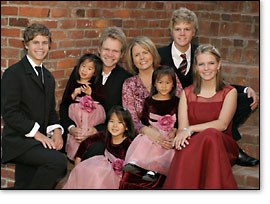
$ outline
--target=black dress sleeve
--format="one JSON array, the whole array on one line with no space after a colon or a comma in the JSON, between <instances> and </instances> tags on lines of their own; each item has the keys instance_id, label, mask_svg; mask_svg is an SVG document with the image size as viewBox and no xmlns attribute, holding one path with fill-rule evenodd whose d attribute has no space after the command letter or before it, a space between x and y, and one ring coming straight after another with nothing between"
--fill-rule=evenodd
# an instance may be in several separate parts
<instances>
[{"instance_id":1,"label":"black dress sleeve","mask_svg":"<svg viewBox=\"0 0 270 204\"><path fill-rule=\"evenodd\" d=\"M105 135L104 131L100 131L102 132L99 132L89 137L82 142L81 142L77 151L75 155L75 159L76 157L83 158L84 155L91 146L93 144L98 141L105 141Z\"/></svg>"},{"instance_id":2,"label":"black dress sleeve","mask_svg":"<svg viewBox=\"0 0 270 204\"><path fill-rule=\"evenodd\" d=\"M150 109L149 106L149 97L145 99L143 109L141 114L141 118L140 119L143 125L148 126L150 125L149 120L149 114L150 116L149 109Z\"/></svg>"}]
</instances>

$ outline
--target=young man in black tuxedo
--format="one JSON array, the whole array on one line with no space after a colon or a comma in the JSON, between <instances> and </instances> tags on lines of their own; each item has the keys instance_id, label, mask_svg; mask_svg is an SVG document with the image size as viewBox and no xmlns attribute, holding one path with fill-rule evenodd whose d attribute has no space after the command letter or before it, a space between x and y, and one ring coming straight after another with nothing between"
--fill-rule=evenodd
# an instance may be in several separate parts
<instances>
[{"instance_id":1,"label":"young man in black tuxedo","mask_svg":"<svg viewBox=\"0 0 270 204\"><path fill-rule=\"evenodd\" d=\"M1 113L3 117L4 123L2 138L2 163L15 163L15 189L53 189L59 180L65 176L67 169L67 159L65 155L59 151L63 146L63 141L62 137L63 129L59 122L58 116L55 110L55 80L52 74L44 67L43 62L47 55L50 47L51 39L51 34L48 28L41 24L33 24L26 28L23 36L24 40L24 47L26 51L26 55L18 62L5 70L2 77L1 86Z\"/></svg>"},{"instance_id":2,"label":"young man in black tuxedo","mask_svg":"<svg viewBox=\"0 0 270 204\"><path fill-rule=\"evenodd\" d=\"M174 11L169 25L173 40L169 45L159 48L158 51L161 57L161 64L167 65L173 67L183 87L184 88L192 84L193 81L192 76L192 65L194 57L194 53L198 45L192 44L191 42L193 38L196 34L198 30L198 20L196 14L192 11L188 9L184 8L179 9ZM254 90L250 87L245 87L238 85L233 85L237 90L238 94L237 105L237 109L233 119L233 125L232 130L234 139L237 141L242 138L238 130L239 125L243 123L247 119L251 112L257 108L258 104L256 94ZM237 162L238 165L245 166L253 166L258 164L259 160L249 156L239 147L239 156Z\"/></svg>"}]
</instances>

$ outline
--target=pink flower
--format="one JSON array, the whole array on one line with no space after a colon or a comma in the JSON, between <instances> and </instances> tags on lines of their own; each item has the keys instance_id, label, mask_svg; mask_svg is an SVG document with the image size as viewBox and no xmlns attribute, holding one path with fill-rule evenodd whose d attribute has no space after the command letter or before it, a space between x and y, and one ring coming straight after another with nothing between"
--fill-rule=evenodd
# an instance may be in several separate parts
<instances>
[{"instance_id":1,"label":"pink flower","mask_svg":"<svg viewBox=\"0 0 270 204\"><path fill-rule=\"evenodd\" d=\"M164 131L168 131L172 129L173 128L176 121L176 117L170 116L172 115L166 114L168 115L165 115L159 118L157 122L159 128Z\"/></svg>"},{"instance_id":2,"label":"pink flower","mask_svg":"<svg viewBox=\"0 0 270 204\"><path fill-rule=\"evenodd\" d=\"M96 108L95 105L94 101L91 96L86 95L86 96L81 97L79 103L80 101L80 105L82 109L88 111L86 112L90 112Z\"/></svg>"},{"instance_id":3,"label":"pink flower","mask_svg":"<svg viewBox=\"0 0 270 204\"><path fill-rule=\"evenodd\" d=\"M112 162L112 167L116 174L119 175L122 173L122 169L124 162L124 160L118 158L116 159Z\"/></svg>"}]
</instances>

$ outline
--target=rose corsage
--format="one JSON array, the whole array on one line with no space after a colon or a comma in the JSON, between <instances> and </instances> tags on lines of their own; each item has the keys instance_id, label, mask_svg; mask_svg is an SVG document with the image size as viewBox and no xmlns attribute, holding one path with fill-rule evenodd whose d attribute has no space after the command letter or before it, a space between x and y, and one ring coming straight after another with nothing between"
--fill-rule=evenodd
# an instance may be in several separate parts
<instances>
[{"instance_id":1,"label":"rose corsage","mask_svg":"<svg viewBox=\"0 0 270 204\"><path fill-rule=\"evenodd\" d=\"M91 96L86 95L86 96L81 97L79 101L80 105L80 106L82 109L88 111L86 112L91 112L95 109L96 109L94 101Z\"/></svg>"}]
</instances>

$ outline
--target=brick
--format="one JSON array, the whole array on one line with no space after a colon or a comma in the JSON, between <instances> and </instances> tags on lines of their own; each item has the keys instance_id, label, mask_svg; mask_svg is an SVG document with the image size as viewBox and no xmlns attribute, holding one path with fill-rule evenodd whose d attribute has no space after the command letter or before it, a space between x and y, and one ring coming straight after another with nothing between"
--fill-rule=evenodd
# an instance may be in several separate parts
<instances>
[{"instance_id":1,"label":"brick","mask_svg":"<svg viewBox=\"0 0 270 204\"><path fill-rule=\"evenodd\" d=\"M62 49L61 51L53 51L49 52L49 55L50 59L55 59L64 58L65 57L65 53Z\"/></svg>"},{"instance_id":2,"label":"brick","mask_svg":"<svg viewBox=\"0 0 270 204\"><path fill-rule=\"evenodd\" d=\"M51 11L47 8L41 8L25 7L20 7L19 9L19 13L21 16L34 17L49 17L49 12Z\"/></svg>"},{"instance_id":3,"label":"brick","mask_svg":"<svg viewBox=\"0 0 270 204\"><path fill-rule=\"evenodd\" d=\"M12 39L8 39L8 45L13 48L23 48L24 46L22 40L23 39L19 39L13 38Z\"/></svg>"},{"instance_id":4,"label":"brick","mask_svg":"<svg viewBox=\"0 0 270 204\"><path fill-rule=\"evenodd\" d=\"M51 8L50 11L50 15L52 18L67 17L68 17L70 12L69 11L68 9L60 8Z\"/></svg>"},{"instance_id":5,"label":"brick","mask_svg":"<svg viewBox=\"0 0 270 204\"><path fill-rule=\"evenodd\" d=\"M67 36L66 35L64 31L62 30L56 30L58 31L54 30L56 31L51 31L52 35L52 38L54 41L66 39Z\"/></svg>"},{"instance_id":6,"label":"brick","mask_svg":"<svg viewBox=\"0 0 270 204\"><path fill-rule=\"evenodd\" d=\"M20 34L21 30L16 28L2 28L1 26L1 37L5 36L12 37L20 37Z\"/></svg>"},{"instance_id":7,"label":"brick","mask_svg":"<svg viewBox=\"0 0 270 204\"><path fill-rule=\"evenodd\" d=\"M29 21L27 18L9 18L9 25L12 26L17 26L25 28L27 25L28 27Z\"/></svg>"},{"instance_id":8,"label":"brick","mask_svg":"<svg viewBox=\"0 0 270 204\"><path fill-rule=\"evenodd\" d=\"M76 27L77 21L73 20L69 20L71 19L67 20L63 20L59 22L60 26L59 27L63 29L74 29L72 28Z\"/></svg>"},{"instance_id":9,"label":"brick","mask_svg":"<svg viewBox=\"0 0 270 204\"><path fill-rule=\"evenodd\" d=\"M1 4L1 17L5 15L10 15L14 16L18 15L18 8L13 6L2 6L2 2Z\"/></svg>"},{"instance_id":10,"label":"brick","mask_svg":"<svg viewBox=\"0 0 270 204\"><path fill-rule=\"evenodd\" d=\"M77 25L77 28L85 28L83 29L87 28L91 28L93 25L93 24L92 20L88 19L82 19L75 21ZM85 31L88 32L90 31Z\"/></svg>"},{"instance_id":11,"label":"brick","mask_svg":"<svg viewBox=\"0 0 270 204\"><path fill-rule=\"evenodd\" d=\"M58 60L57 67L60 68L66 68L70 67L68 68L74 67L75 63L77 59L71 58L66 58L62 60Z\"/></svg>"},{"instance_id":12,"label":"brick","mask_svg":"<svg viewBox=\"0 0 270 204\"><path fill-rule=\"evenodd\" d=\"M98 28L104 28L108 27L110 23L109 24L109 20L94 20L93 23L93 27Z\"/></svg>"}]
</instances>

